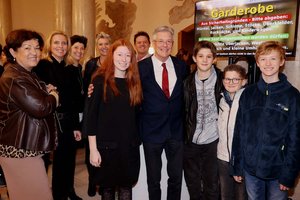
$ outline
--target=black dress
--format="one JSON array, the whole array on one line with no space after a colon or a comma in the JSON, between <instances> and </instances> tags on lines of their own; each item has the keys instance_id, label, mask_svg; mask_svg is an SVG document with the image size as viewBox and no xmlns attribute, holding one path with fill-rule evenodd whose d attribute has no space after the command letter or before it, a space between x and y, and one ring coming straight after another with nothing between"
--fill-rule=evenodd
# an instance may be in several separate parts
<instances>
[{"instance_id":1,"label":"black dress","mask_svg":"<svg viewBox=\"0 0 300 200\"><path fill-rule=\"evenodd\" d=\"M97 77L93 82L94 86L94 91L92 95L88 100L86 122L88 135L96 135L97 147L100 153L102 160L101 167L96 169L93 181L101 187L114 187L116 186L131 187L137 182L140 168L140 156L139 149L140 141L138 136L136 119L137 107L133 106L130 106L129 92L127 86L126 79L119 78L115 78L116 85L121 94L117 96L114 96L108 85L107 90L107 98L105 103L103 99L103 78Z\"/></svg>"}]
</instances>

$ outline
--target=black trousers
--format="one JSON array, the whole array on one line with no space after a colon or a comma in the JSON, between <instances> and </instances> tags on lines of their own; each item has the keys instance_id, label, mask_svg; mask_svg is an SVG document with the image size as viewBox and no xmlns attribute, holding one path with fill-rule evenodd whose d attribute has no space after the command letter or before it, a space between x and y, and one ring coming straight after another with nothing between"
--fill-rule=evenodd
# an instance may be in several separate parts
<instances>
[{"instance_id":1,"label":"black trousers","mask_svg":"<svg viewBox=\"0 0 300 200\"><path fill-rule=\"evenodd\" d=\"M76 155L77 145L74 136L72 128L68 120L60 120L60 124L63 132L58 134L58 145L53 155L52 181L52 188L53 196L54 200L65 199L74 189L74 177L75 173Z\"/></svg>"},{"instance_id":2,"label":"black trousers","mask_svg":"<svg viewBox=\"0 0 300 200\"><path fill-rule=\"evenodd\" d=\"M183 149L183 142L171 139L163 143L143 143L145 157L147 176L148 190L149 196L149 200L161 200L161 190L160 185L161 177L162 161L161 156L164 149L166 155L167 161L167 172L169 177L168 182L167 196L167 200L180 200L181 196L182 176Z\"/></svg>"},{"instance_id":3,"label":"black trousers","mask_svg":"<svg viewBox=\"0 0 300 200\"><path fill-rule=\"evenodd\" d=\"M200 145L194 144L184 144L184 162L183 166L184 170L184 175L190 197L190 200L218 200L219 196L218 172L217 157L217 146L218 140L217 140L209 144Z\"/></svg>"}]
</instances>

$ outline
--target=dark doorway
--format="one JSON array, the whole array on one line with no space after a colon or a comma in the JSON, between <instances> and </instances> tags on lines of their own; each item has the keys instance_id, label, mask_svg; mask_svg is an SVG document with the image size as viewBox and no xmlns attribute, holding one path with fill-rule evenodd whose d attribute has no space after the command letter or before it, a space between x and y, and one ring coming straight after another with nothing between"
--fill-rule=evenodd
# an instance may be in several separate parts
<instances>
[{"instance_id":1,"label":"dark doorway","mask_svg":"<svg viewBox=\"0 0 300 200\"><path fill-rule=\"evenodd\" d=\"M195 37L194 24L190 25L185 28L178 33L178 49L182 49L181 48L188 50L191 56L192 54L192 53L194 45Z\"/></svg>"}]
</instances>

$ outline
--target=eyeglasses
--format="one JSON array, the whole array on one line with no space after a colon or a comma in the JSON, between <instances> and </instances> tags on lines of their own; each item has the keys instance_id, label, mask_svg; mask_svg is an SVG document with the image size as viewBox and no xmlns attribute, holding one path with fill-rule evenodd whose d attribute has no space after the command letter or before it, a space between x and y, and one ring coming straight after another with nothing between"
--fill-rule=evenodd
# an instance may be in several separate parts
<instances>
[{"instance_id":1,"label":"eyeglasses","mask_svg":"<svg viewBox=\"0 0 300 200\"><path fill-rule=\"evenodd\" d=\"M238 78L231 78L233 79L227 78L225 78L223 79L224 83L228 84L231 83L236 84L240 82L240 81L244 79Z\"/></svg>"},{"instance_id":2,"label":"eyeglasses","mask_svg":"<svg viewBox=\"0 0 300 200\"><path fill-rule=\"evenodd\" d=\"M161 40L154 40L157 44L161 46L165 44L168 46L171 46L173 44L173 40L169 40L165 41Z\"/></svg>"}]
</instances>

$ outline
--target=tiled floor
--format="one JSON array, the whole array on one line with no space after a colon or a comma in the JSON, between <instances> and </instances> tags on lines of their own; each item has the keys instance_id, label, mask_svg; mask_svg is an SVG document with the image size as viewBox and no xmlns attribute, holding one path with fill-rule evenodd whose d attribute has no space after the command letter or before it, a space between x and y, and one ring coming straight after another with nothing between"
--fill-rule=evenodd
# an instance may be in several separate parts
<instances>
[{"instance_id":1,"label":"tiled floor","mask_svg":"<svg viewBox=\"0 0 300 200\"><path fill-rule=\"evenodd\" d=\"M84 162L85 157L85 153L84 149L79 149L77 153L75 181L75 188L77 195L84 199L85 200L101 200L101 198L99 194L98 194L94 197L89 197L87 194L88 177L85 163ZM146 181L144 177L143 179L144 174L140 174L141 177L140 177L139 181L138 186L134 188L133 192L135 193L134 198L133 200L147 200L147 194L136 194L141 192L143 193L147 193L146 188ZM294 200L300 200L300 183L298 183L298 188L297 186L291 198ZM9 200L9 198L4 194L3 196L2 194L0 200ZM51 183L51 168L50 166L49 175L49 180ZM142 166L141 169L141 173L145 173L145 169L144 171ZM188 200L188 197L187 199L183 198L182 200ZM183 186L183 194L184 192L184 187L186 186ZM188 196L189 195L185 194L184 197ZM141 196L143 196L143 199L140 199ZM141 184L142 186L144 188L141 188ZM141 163L142 163L143 166L143 160ZM161 191L164 192L166 191Z\"/></svg>"},{"instance_id":2,"label":"tiled floor","mask_svg":"<svg viewBox=\"0 0 300 200\"><path fill-rule=\"evenodd\" d=\"M88 177L87 171L85 163L85 153L84 149L78 149L77 154L76 166L75 175L75 190L78 196L79 196L84 200L100 200L101 198L101 197L97 192L96 196L92 197L90 197L87 195ZM49 177L51 177L51 169L49 172Z\"/></svg>"},{"instance_id":3,"label":"tiled floor","mask_svg":"<svg viewBox=\"0 0 300 200\"><path fill-rule=\"evenodd\" d=\"M75 176L75 188L77 195L81 197L84 200L100 200L101 198L99 194L95 194L97 195L94 197L89 197L87 194L88 176L85 163L84 162L85 157L85 153L84 149L79 149L77 153L76 167ZM6 194L1 194L1 196L0 200L9 200L9 199ZM49 179L50 184L51 182L51 175L52 177L51 169L51 165L49 168L49 175L48 173Z\"/></svg>"},{"instance_id":4,"label":"tiled floor","mask_svg":"<svg viewBox=\"0 0 300 200\"><path fill-rule=\"evenodd\" d=\"M87 194L87 184L88 177L86 167L84 161L85 157L85 153L84 149L79 149L77 153L77 161L75 179L75 185L76 193L85 200L100 200L101 198L98 194L94 197L89 197ZM134 196L135 198L132 200L147 200L148 198L147 199L146 183L145 177L143 178L145 171L144 167L142 166L141 168L140 177L139 181L143 182L143 184L138 183L138 186L134 188L133 192L135 193ZM298 183L298 187L293 191L293 194L291 198L294 200L300 200L300 183ZM182 189L183 193L187 192L185 187L184 185ZM136 194L141 192L144 193L146 192L146 194L140 194ZM185 197L189 195L186 194L181 196ZM139 199L142 195L144 199ZM142 161L141 163L143 166L144 162ZM142 149L141 148L141 153L143 153ZM181 199L184 200L188 200L188 198L186 199ZM142 160L143 158L145 157L141 156ZM161 192L165 193L165 190ZM143 185L143 187L140 186Z\"/></svg>"}]
</instances>

